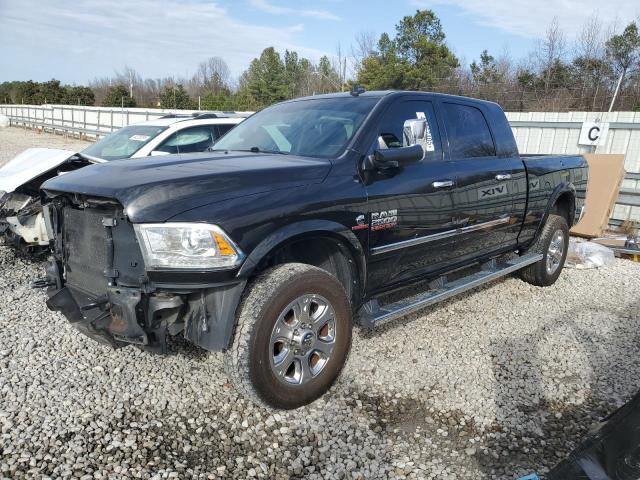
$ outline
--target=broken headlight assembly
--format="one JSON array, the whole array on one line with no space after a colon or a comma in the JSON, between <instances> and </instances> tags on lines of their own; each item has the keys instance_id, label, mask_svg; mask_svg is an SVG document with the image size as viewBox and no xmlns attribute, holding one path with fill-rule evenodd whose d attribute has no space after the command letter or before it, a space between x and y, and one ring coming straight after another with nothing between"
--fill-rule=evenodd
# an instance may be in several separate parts
<instances>
[{"instance_id":1,"label":"broken headlight assembly","mask_svg":"<svg viewBox=\"0 0 640 480\"><path fill-rule=\"evenodd\" d=\"M144 224L135 224L135 229L142 251L145 263L147 269L200 269L213 270L233 268L241 263L245 256L242 252L221 228L215 225L196 223L176 223Z\"/></svg>"},{"instance_id":2,"label":"broken headlight assembly","mask_svg":"<svg viewBox=\"0 0 640 480\"><path fill-rule=\"evenodd\" d=\"M0 210L10 213L14 213L20 211L26 207L36 199L28 195L14 192L6 192L0 191Z\"/></svg>"}]
</instances>

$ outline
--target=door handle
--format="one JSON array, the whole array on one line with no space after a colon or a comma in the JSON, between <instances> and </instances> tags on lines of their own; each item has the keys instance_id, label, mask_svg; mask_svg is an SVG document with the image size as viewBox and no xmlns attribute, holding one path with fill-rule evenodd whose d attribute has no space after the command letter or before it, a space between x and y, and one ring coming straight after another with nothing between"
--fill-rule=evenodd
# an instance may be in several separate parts
<instances>
[{"instance_id":1,"label":"door handle","mask_svg":"<svg viewBox=\"0 0 640 480\"><path fill-rule=\"evenodd\" d=\"M452 180L445 180L441 181L434 181L431 185L435 188L442 188L451 187L455 184Z\"/></svg>"},{"instance_id":2,"label":"door handle","mask_svg":"<svg viewBox=\"0 0 640 480\"><path fill-rule=\"evenodd\" d=\"M507 173L508 174L497 174L495 177L496 180L501 181L508 180L512 178L511 174Z\"/></svg>"}]
</instances>

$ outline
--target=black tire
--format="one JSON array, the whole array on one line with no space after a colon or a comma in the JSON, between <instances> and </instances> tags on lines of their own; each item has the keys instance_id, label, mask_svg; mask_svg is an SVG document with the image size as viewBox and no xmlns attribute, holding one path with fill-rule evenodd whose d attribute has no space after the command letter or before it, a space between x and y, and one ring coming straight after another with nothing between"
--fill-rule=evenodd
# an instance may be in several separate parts
<instances>
[{"instance_id":1,"label":"black tire","mask_svg":"<svg viewBox=\"0 0 640 480\"><path fill-rule=\"evenodd\" d=\"M565 218L554 214L550 214L547 219L542 231L535 243L528 249L526 253L539 253L543 254L543 258L539 261L526 267L520 271L520 277L528 283L538 286L549 286L555 283L561 272L565 262L568 250L569 238L569 229ZM562 245L562 251L560 255L550 249L554 240L557 240L559 234L563 236ZM548 258L556 267L550 272L547 267ZM557 259L557 264L554 260L554 252Z\"/></svg>"},{"instance_id":2,"label":"black tire","mask_svg":"<svg viewBox=\"0 0 640 480\"><path fill-rule=\"evenodd\" d=\"M346 361L351 344L352 322L351 307L343 286L336 278L324 270L307 264L289 263L277 266L264 272L249 285L238 309L236 329L230 348L225 352L224 361L226 372L234 386L249 399L264 406L282 409L293 409L311 403L326 392L338 377ZM333 340L331 344L333 349L323 362L316 377L307 370L309 380L303 384L290 384L294 375L287 376L275 371L274 360L278 346L272 342L276 331L289 314L284 311L301 298L308 299L310 295L327 301L334 312L332 324ZM301 352L292 346L304 348L305 343L298 337L299 343L292 341L285 347L288 353L282 363L286 362L292 352ZM303 360L296 356L293 361L294 371ZM312 363L314 353L310 351L308 366ZM315 323L307 318L310 323L302 324L296 319L298 325L311 325ZM320 342L320 333L316 333L315 343ZM287 322L284 329L292 329ZM308 309L311 314L312 303Z\"/></svg>"}]
</instances>

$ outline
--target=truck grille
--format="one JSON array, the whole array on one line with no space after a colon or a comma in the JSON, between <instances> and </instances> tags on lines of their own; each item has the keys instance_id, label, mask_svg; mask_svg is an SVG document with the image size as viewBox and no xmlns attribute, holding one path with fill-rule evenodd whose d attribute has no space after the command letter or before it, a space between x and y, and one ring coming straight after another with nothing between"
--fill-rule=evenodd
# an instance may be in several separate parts
<instances>
[{"instance_id":1,"label":"truck grille","mask_svg":"<svg viewBox=\"0 0 640 480\"><path fill-rule=\"evenodd\" d=\"M126 287L139 287L146 279L143 259L132 224L128 221L122 211L122 207L78 208L67 206L63 209L62 232L66 283L73 289L81 291L92 296L100 296L106 293L108 284L107 271L115 278L115 285ZM109 266L109 251L107 245L107 231L102 219L110 219L113 242L113 258Z\"/></svg>"},{"instance_id":2,"label":"truck grille","mask_svg":"<svg viewBox=\"0 0 640 480\"><path fill-rule=\"evenodd\" d=\"M107 267L107 261L106 232L101 220L110 212L100 210L65 208L63 215L63 234L66 280L69 285L85 292L100 295L106 293L107 279L104 272Z\"/></svg>"}]
</instances>

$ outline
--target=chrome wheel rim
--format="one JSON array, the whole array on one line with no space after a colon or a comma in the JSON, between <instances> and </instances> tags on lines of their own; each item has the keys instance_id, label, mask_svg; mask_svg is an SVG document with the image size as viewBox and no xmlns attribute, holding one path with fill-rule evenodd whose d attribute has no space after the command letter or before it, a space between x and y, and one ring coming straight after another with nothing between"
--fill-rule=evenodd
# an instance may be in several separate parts
<instances>
[{"instance_id":1,"label":"chrome wheel rim","mask_svg":"<svg viewBox=\"0 0 640 480\"><path fill-rule=\"evenodd\" d=\"M548 248L546 259L546 270L549 275L554 274L560 266L564 252L565 244L565 236L563 230L557 229L554 233Z\"/></svg>"},{"instance_id":2,"label":"chrome wheel rim","mask_svg":"<svg viewBox=\"0 0 640 480\"><path fill-rule=\"evenodd\" d=\"M270 362L272 371L278 380L287 385L303 385L315 378L321 373L329 361L335 345L336 335L336 326L335 311L331 305L324 297L314 294L305 294L292 301L280 314L273 328L270 339Z\"/></svg>"}]
</instances>

